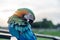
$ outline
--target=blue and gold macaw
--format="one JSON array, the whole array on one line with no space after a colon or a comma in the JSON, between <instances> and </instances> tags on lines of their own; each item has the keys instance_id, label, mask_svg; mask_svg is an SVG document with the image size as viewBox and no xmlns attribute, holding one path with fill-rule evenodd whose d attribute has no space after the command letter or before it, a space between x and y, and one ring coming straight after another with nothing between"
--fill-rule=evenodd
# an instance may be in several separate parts
<instances>
[{"instance_id":1,"label":"blue and gold macaw","mask_svg":"<svg viewBox=\"0 0 60 40\"><path fill-rule=\"evenodd\" d=\"M11 34L11 35L16 37L17 39L18 40L36 40L36 36L34 34L31 29L31 25L30 25L35 19L35 17L33 13L30 9L26 8L20 8L22 9L18 9L15 13L15 14L10 17L8 21L9 26L8 24L9 31Z\"/></svg>"}]
</instances>

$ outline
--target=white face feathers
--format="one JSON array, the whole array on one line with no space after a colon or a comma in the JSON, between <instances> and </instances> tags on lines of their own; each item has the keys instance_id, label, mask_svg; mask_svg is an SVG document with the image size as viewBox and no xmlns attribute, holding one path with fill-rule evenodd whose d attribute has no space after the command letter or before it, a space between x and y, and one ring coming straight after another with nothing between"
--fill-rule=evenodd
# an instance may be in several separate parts
<instances>
[{"instance_id":1,"label":"white face feathers","mask_svg":"<svg viewBox=\"0 0 60 40\"><path fill-rule=\"evenodd\" d=\"M23 17L29 21L30 20L34 20L34 18L32 14L30 13L29 13Z\"/></svg>"}]
</instances>

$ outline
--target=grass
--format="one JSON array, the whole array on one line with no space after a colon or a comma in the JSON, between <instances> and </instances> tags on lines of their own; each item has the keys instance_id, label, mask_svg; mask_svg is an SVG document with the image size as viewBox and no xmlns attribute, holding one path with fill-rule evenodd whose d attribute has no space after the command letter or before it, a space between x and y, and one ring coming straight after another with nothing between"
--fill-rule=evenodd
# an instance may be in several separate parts
<instances>
[{"instance_id":1,"label":"grass","mask_svg":"<svg viewBox=\"0 0 60 40\"><path fill-rule=\"evenodd\" d=\"M59 36L60 36L60 31L55 31L57 32L53 31L46 31L42 32L39 32L39 33L48 35Z\"/></svg>"},{"instance_id":2,"label":"grass","mask_svg":"<svg viewBox=\"0 0 60 40\"><path fill-rule=\"evenodd\" d=\"M34 33L43 34L55 36L59 36L60 38L60 30L45 30L33 29L33 31Z\"/></svg>"},{"instance_id":3,"label":"grass","mask_svg":"<svg viewBox=\"0 0 60 40\"><path fill-rule=\"evenodd\" d=\"M37 38L37 40L51 40L53 39L42 38Z\"/></svg>"},{"instance_id":4,"label":"grass","mask_svg":"<svg viewBox=\"0 0 60 40\"><path fill-rule=\"evenodd\" d=\"M10 40L8 39L4 39L0 38L0 40Z\"/></svg>"}]
</instances>

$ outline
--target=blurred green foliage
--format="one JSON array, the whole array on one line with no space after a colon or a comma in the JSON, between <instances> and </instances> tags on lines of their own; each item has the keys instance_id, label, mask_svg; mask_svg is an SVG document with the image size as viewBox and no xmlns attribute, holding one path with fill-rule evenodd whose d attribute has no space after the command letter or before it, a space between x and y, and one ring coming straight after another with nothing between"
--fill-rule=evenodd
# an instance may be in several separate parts
<instances>
[{"instance_id":1,"label":"blurred green foliage","mask_svg":"<svg viewBox=\"0 0 60 40\"><path fill-rule=\"evenodd\" d=\"M42 19L44 20L40 22L36 22L32 24L32 27L35 28L53 28L54 27L54 23L53 25L52 21L48 21L47 19Z\"/></svg>"}]
</instances>

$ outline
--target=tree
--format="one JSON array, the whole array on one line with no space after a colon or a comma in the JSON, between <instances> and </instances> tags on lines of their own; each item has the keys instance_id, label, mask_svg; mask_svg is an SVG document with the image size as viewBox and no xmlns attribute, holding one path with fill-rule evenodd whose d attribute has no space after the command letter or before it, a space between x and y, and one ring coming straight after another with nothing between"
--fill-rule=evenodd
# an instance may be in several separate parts
<instances>
[{"instance_id":1,"label":"tree","mask_svg":"<svg viewBox=\"0 0 60 40\"><path fill-rule=\"evenodd\" d=\"M48 21L45 17L45 20L44 18L41 24L43 28L53 28L54 27L54 23L53 25L52 21Z\"/></svg>"},{"instance_id":2,"label":"tree","mask_svg":"<svg viewBox=\"0 0 60 40\"><path fill-rule=\"evenodd\" d=\"M40 26L41 22L36 22L32 24L32 27L35 28L40 28Z\"/></svg>"},{"instance_id":3,"label":"tree","mask_svg":"<svg viewBox=\"0 0 60 40\"><path fill-rule=\"evenodd\" d=\"M32 27L35 28L53 28L54 27L54 23L53 25L52 21L48 21L45 17L45 20L44 18L42 22L36 22L32 24Z\"/></svg>"}]
</instances>

